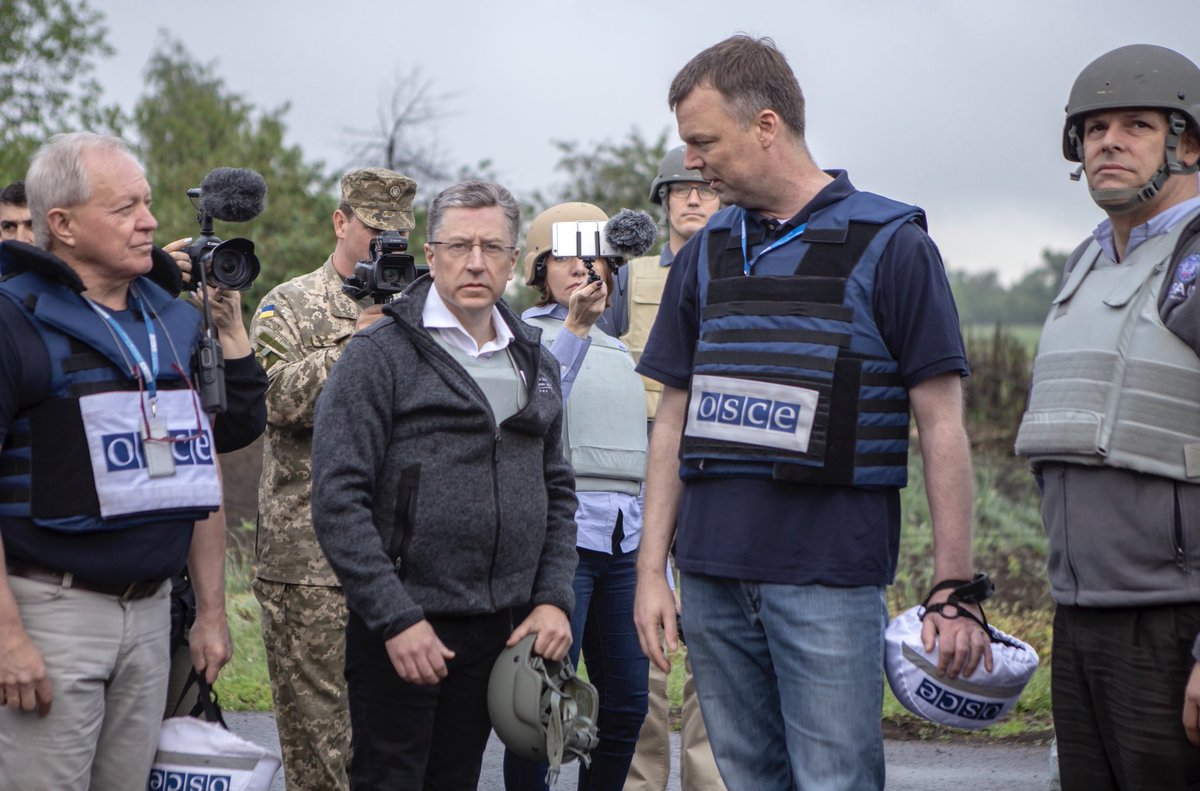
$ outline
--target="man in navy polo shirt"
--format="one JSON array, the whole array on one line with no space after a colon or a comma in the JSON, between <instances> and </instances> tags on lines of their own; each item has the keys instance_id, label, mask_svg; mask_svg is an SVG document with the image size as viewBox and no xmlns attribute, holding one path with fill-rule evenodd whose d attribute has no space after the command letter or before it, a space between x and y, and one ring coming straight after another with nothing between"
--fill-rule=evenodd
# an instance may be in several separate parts
<instances>
[{"instance_id":1,"label":"man in navy polo shirt","mask_svg":"<svg viewBox=\"0 0 1200 791\"><path fill-rule=\"evenodd\" d=\"M675 78L669 96L686 148L685 167L698 169L727 205L681 251L669 275L660 311L637 371L664 384L651 444L635 618L643 649L659 667L667 667L657 636L662 627L675 648L674 601L661 571L677 524L676 562L682 573L683 621L701 705L720 772L729 788L883 788L884 777L881 720L886 585L894 578L900 530L899 490L906 482L910 406L918 424L934 536L935 581L971 578L972 476L962 413L962 377L968 373L955 307L941 261L919 209L854 189L845 172L819 170L804 144L803 96L788 63L770 40L736 36L699 53ZM926 645L939 647L939 668L953 676L968 675L992 658L985 633L970 619L929 614L923 627ZM940 590L930 604L943 602L950 590Z\"/></svg>"}]
</instances>

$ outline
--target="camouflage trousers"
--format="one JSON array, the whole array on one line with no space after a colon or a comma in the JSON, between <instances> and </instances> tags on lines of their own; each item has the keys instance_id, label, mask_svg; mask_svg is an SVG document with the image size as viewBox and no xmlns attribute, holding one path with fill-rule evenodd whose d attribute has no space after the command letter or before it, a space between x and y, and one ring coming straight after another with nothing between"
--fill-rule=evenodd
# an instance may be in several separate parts
<instances>
[{"instance_id":1,"label":"camouflage trousers","mask_svg":"<svg viewBox=\"0 0 1200 791\"><path fill-rule=\"evenodd\" d=\"M262 609L262 630L288 791L347 791L351 741L347 692L344 678L346 611L341 588L290 584L257 579L251 584Z\"/></svg>"}]
</instances>

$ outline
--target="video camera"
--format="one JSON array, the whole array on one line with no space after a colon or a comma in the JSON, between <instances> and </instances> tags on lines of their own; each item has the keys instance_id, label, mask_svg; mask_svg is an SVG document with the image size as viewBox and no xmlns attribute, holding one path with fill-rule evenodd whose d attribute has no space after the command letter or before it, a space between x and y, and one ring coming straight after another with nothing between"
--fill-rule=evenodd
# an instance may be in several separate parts
<instances>
[{"instance_id":1,"label":"video camera","mask_svg":"<svg viewBox=\"0 0 1200 791\"><path fill-rule=\"evenodd\" d=\"M399 231L385 231L371 239L369 249L370 259L356 262L353 275L345 280L342 291L356 301L370 295L377 305L388 301L419 276L428 271L428 266L417 266L412 255L407 254L408 240Z\"/></svg>"},{"instance_id":2,"label":"video camera","mask_svg":"<svg viewBox=\"0 0 1200 791\"><path fill-rule=\"evenodd\" d=\"M209 173L198 188L189 189L187 193L197 210L200 235L186 250L191 260L193 276L188 288L194 290L207 283L226 289L244 291L250 287L260 272L260 264L254 253L254 242L239 237L224 242L213 233L213 219L231 222L247 222L262 213L267 188L264 179L253 171L237 168L217 168Z\"/></svg>"},{"instance_id":3,"label":"video camera","mask_svg":"<svg viewBox=\"0 0 1200 791\"><path fill-rule=\"evenodd\" d=\"M254 242L240 237L223 241L213 233L213 219L231 222L248 222L263 212L267 186L262 176L250 170L223 167L214 169L202 181L200 187L186 190L197 212L200 234L185 250L190 259L192 277L186 288L199 291L202 296L203 333L198 343L196 355L197 389L205 410L214 415L224 413L227 407L223 353L219 339L214 331L207 284L230 290L246 291L260 274L260 264L254 252Z\"/></svg>"}]
</instances>

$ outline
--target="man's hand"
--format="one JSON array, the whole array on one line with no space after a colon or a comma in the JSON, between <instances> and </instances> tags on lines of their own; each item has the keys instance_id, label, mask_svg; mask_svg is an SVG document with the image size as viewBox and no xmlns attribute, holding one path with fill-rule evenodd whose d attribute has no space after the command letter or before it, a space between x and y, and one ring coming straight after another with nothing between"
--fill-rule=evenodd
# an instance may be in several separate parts
<instances>
[{"instance_id":1,"label":"man's hand","mask_svg":"<svg viewBox=\"0 0 1200 791\"><path fill-rule=\"evenodd\" d=\"M674 652L678 647L676 600L670 589L665 577L660 570L657 574L645 575L639 572L634 605L634 619L641 648L646 656L660 669L666 673L670 673L670 663L661 648L660 634L664 640L669 651Z\"/></svg>"},{"instance_id":2,"label":"man's hand","mask_svg":"<svg viewBox=\"0 0 1200 791\"><path fill-rule=\"evenodd\" d=\"M564 323L565 329L582 338L586 338L591 328L599 319L603 313L608 292L604 281L600 280L592 283L585 283L576 288L568 297L568 315Z\"/></svg>"},{"instance_id":3,"label":"man's hand","mask_svg":"<svg viewBox=\"0 0 1200 791\"><path fill-rule=\"evenodd\" d=\"M1183 724L1189 742L1196 747L1200 747L1200 662L1193 667L1186 687L1183 711Z\"/></svg>"},{"instance_id":4,"label":"man's hand","mask_svg":"<svg viewBox=\"0 0 1200 791\"><path fill-rule=\"evenodd\" d=\"M533 653L553 661L561 661L566 657L572 642L572 638L570 622L565 612L555 605L543 604L535 607L524 621L516 627L506 643L506 647L516 646L527 634L536 633L533 649Z\"/></svg>"},{"instance_id":5,"label":"man's hand","mask_svg":"<svg viewBox=\"0 0 1200 791\"><path fill-rule=\"evenodd\" d=\"M215 682L222 667L232 658L233 648L225 610L220 611L208 610L198 610L196 618L189 632L188 640L193 666L198 673L202 673L209 686Z\"/></svg>"},{"instance_id":6,"label":"man's hand","mask_svg":"<svg viewBox=\"0 0 1200 791\"><path fill-rule=\"evenodd\" d=\"M50 711L53 695L42 654L21 624L0 627L0 705L32 712L36 707L40 716L45 717Z\"/></svg>"},{"instance_id":7,"label":"man's hand","mask_svg":"<svg viewBox=\"0 0 1200 791\"><path fill-rule=\"evenodd\" d=\"M164 246L162 249L172 256L181 273L183 282L186 286L191 283L191 260L185 249L193 241L192 237L188 237L176 240Z\"/></svg>"},{"instance_id":8,"label":"man's hand","mask_svg":"<svg viewBox=\"0 0 1200 791\"><path fill-rule=\"evenodd\" d=\"M370 326L377 321L384 318L382 310L384 305L371 305L364 309L360 314L356 322L355 331L360 331Z\"/></svg>"},{"instance_id":9,"label":"man's hand","mask_svg":"<svg viewBox=\"0 0 1200 791\"><path fill-rule=\"evenodd\" d=\"M409 683L430 685L438 683L447 676L446 661L451 659L456 655L442 643L434 630L427 620L422 620L384 642L387 653L398 675Z\"/></svg>"},{"instance_id":10,"label":"man's hand","mask_svg":"<svg viewBox=\"0 0 1200 791\"><path fill-rule=\"evenodd\" d=\"M979 624L967 617L947 618L935 612L928 612L925 617L922 626L922 642L926 652L933 652L935 644L938 650L938 674L948 674L950 678L967 677L972 675L982 659L986 670L990 672L993 668L993 659L990 638ZM930 599L929 604L938 604L946 601L953 591L948 589L936 592ZM979 618L981 612L977 606L959 604L959 608L968 609Z\"/></svg>"}]
</instances>

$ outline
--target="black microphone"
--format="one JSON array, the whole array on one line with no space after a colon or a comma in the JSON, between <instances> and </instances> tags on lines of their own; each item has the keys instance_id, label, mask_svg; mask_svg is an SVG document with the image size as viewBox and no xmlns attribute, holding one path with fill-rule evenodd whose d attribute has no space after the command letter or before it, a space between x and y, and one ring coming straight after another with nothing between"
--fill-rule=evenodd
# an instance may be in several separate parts
<instances>
[{"instance_id":1,"label":"black microphone","mask_svg":"<svg viewBox=\"0 0 1200 791\"><path fill-rule=\"evenodd\" d=\"M657 235L657 225L649 215L642 211L635 211L623 208L605 223L605 238L611 248L624 258L629 259L643 255L652 247Z\"/></svg>"},{"instance_id":2,"label":"black microphone","mask_svg":"<svg viewBox=\"0 0 1200 791\"><path fill-rule=\"evenodd\" d=\"M260 174L248 169L221 167L213 170L203 178L200 188L200 211L215 219L230 222L246 222L258 216L265 209L266 182Z\"/></svg>"}]
</instances>

